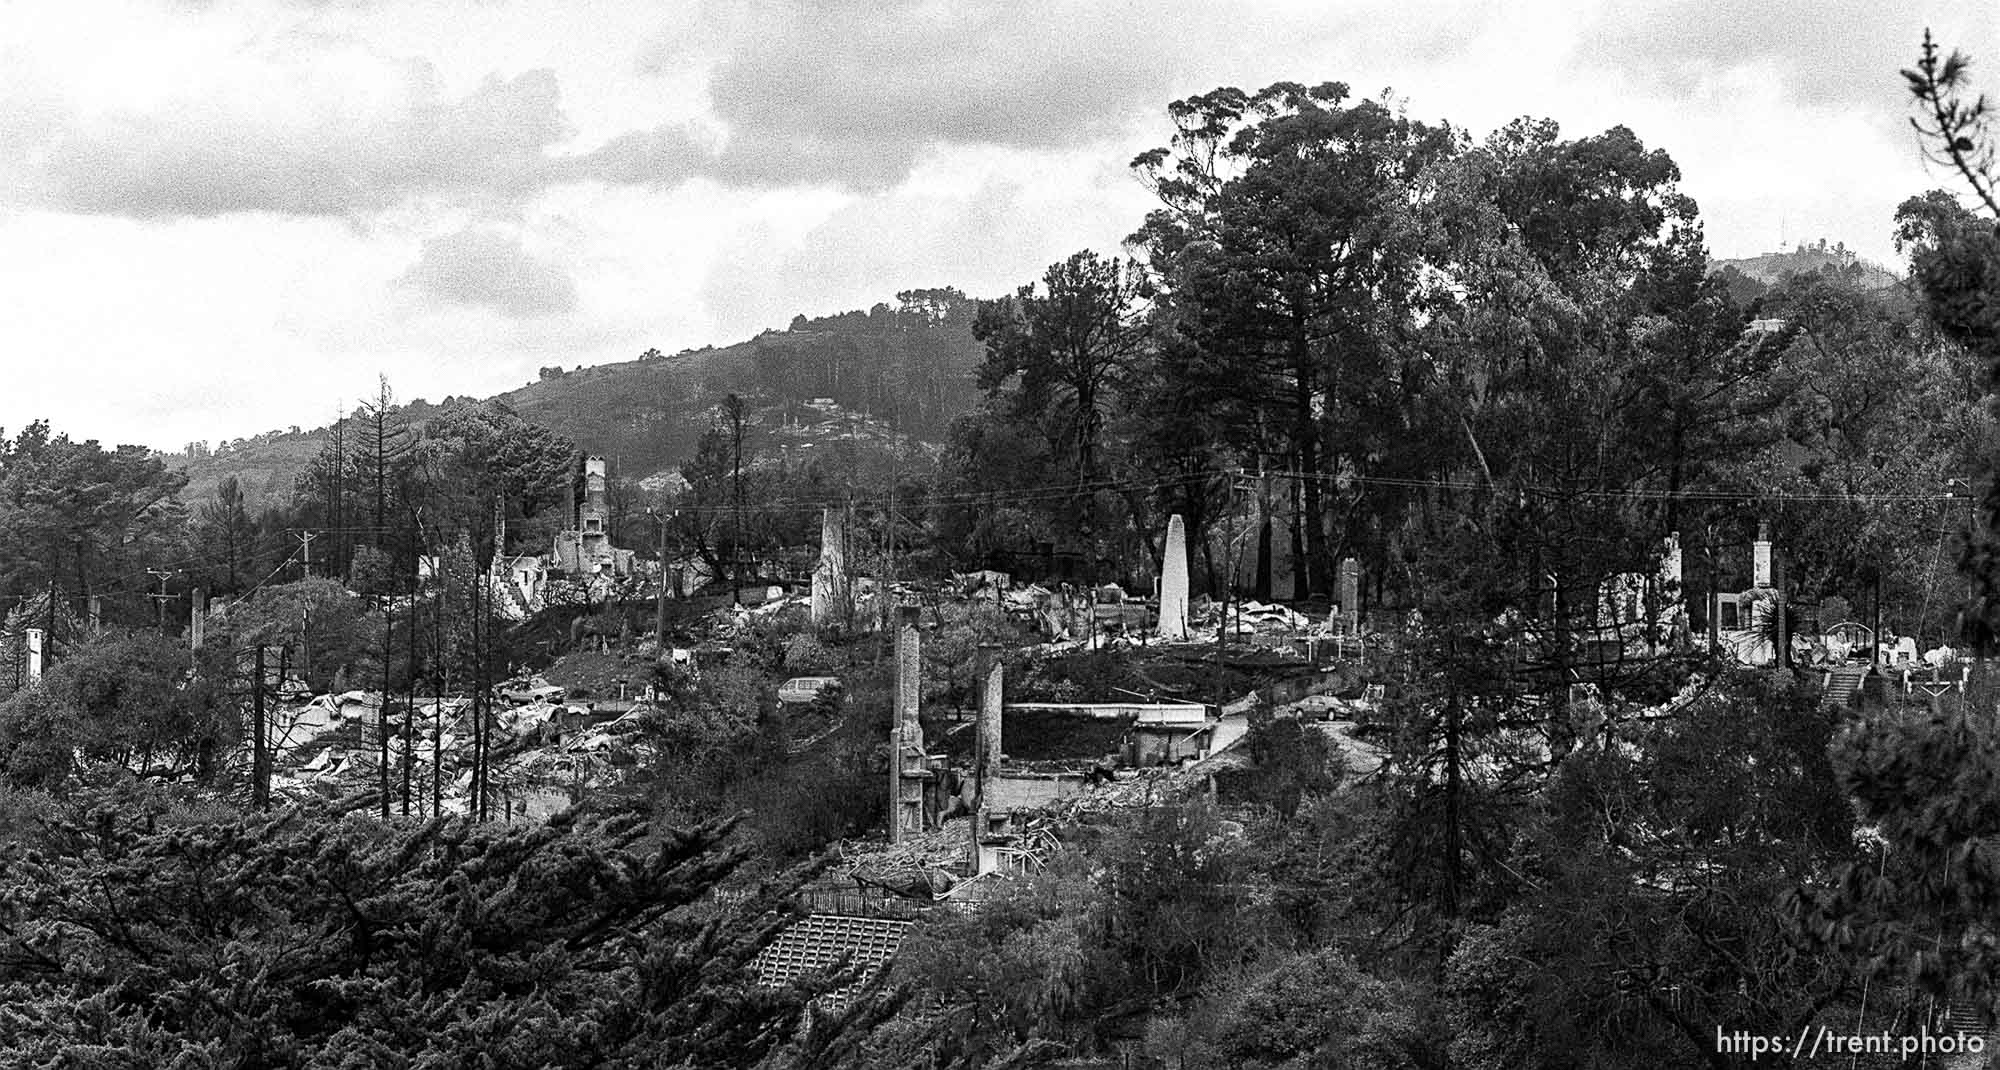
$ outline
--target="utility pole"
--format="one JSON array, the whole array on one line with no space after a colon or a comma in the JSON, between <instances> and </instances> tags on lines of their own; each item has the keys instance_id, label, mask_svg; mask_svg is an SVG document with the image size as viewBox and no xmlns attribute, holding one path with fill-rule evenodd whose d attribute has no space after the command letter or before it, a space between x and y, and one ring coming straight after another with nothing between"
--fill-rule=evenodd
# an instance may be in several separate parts
<instances>
[{"instance_id":1,"label":"utility pole","mask_svg":"<svg viewBox=\"0 0 2000 1070\"><path fill-rule=\"evenodd\" d=\"M659 571L654 623L656 640L664 651L666 643L666 628L668 584L667 541L667 515L649 508L648 513L655 517L657 526L658 557Z\"/></svg>"},{"instance_id":2,"label":"utility pole","mask_svg":"<svg viewBox=\"0 0 2000 1070\"><path fill-rule=\"evenodd\" d=\"M1226 701L1224 664L1231 598L1234 582L1234 561L1233 513L1238 480L1241 476L1241 470L1231 470L1224 514L1225 538L1221 609L1218 623L1216 669L1218 707Z\"/></svg>"},{"instance_id":3,"label":"utility pole","mask_svg":"<svg viewBox=\"0 0 2000 1070\"><path fill-rule=\"evenodd\" d=\"M402 813L404 817L410 816L412 803L415 749L415 716L416 712L419 626L419 578L415 566L410 574L410 609L411 619L407 630L408 682L402 737ZM422 542L420 532L413 518L412 528L413 541L421 561Z\"/></svg>"},{"instance_id":4,"label":"utility pole","mask_svg":"<svg viewBox=\"0 0 2000 1070\"><path fill-rule=\"evenodd\" d=\"M892 423L890 447L892 463L892 470L887 499L887 515L885 527L886 543L886 564L882 600L884 630L896 624L894 600L894 589L896 577L896 529L897 523L896 492L900 477L900 458L894 423Z\"/></svg>"},{"instance_id":5,"label":"utility pole","mask_svg":"<svg viewBox=\"0 0 2000 1070\"><path fill-rule=\"evenodd\" d=\"M731 393L726 400L727 411L731 425L733 472L732 566L733 606L740 608L742 604L743 563L741 542L742 532L742 483L741 478L743 430L743 414L741 398Z\"/></svg>"},{"instance_id":6,"label":"utility pole","mask_svg":"<svg viewBox=\"0 0 2000 1070\"><path fill-rule=\"evenodd\" d=\"M474 652L472 704L473 762L468 815L480 821L485 821L489 807L489 791L487 762L488 740L487 708L490 702L490 690L487 679L487 647L490 624L488 617L491 596L485 581L473 585L473 648Z\"/></svg>"},{"instance_id":7,"label":"utility pole","mask_svg":"<svg viewBox=\"0 0 2000 1070\"><path fill-rule=\"evenodd\" d=\"M309 530L293 533L293 537L299 540L303 555L303 576L309 579L312 575L311 564L310 544L320 533Z\"/></svg>"},{"instance_id":8,"label":"utility pole","mask_svg":"<svg viewBox=\"0 0 2000 1070\"><path fill-rule=\"evenodd\" d=\"M432 648L434 660L432 671L434 696L433 713L433 770L431 790L431 816L442 816L441 796L442 790L442 739L445 727L442 712L442 696L449 688L450 664L445 645L443 621L447 610L451 585L448 572L441 567L441 583L437 599L437 608L433 616Z\"/></svg>"},{"instance_id":9,"label":"utility pole","mask_svg":"<svg viewBox=\"0 0 2000 1070\"><path fill-rule=\"evenodd\" d=\"M252 691L253 741L253 769L252 806L260 812L269 808L270 757L269 753L264 689L266 681L266 646L260 642L255 648Z\"/></svg>"},{"instance_id":10,"label":"utility pole","mask_svg":"<svg viewBox=\"0 0 2000 1070\"><path fill-rule=\"evenodd\" d=\"M156 616L158 629L163 636L166 631L165 605L167 601L173 597L167 590L167 584L170 578L178 574L178 570L150 568L145 571L157 579L161 588L160 592L148 594L156 603Z\"/></svg>"},{"instance_id":11,"label":"utility pole","mask_svg":"<svg viewBox=\"0 0 2000 1070\"><path fill-rule=\"evenodd\" d=\"M391 818L389 721L393 648L393 607L389 598L383 597L380 603L384 614L385 626L382 650L383 664L381 673L377 731L378 753L378 786L380 794L380 816L385 823Z\"/></svg>"}]
</instances>

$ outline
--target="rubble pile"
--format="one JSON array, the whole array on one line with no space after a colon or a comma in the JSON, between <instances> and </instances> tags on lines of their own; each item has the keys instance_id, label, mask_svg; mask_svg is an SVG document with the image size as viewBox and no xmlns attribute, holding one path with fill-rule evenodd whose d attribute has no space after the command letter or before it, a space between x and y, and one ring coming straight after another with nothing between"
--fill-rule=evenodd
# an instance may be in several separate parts
<instances>
[{"instance_id":1,"label":"rubble pile","mask_svg":"<svg viewBox=\"0 0 2000 1070\"><path fill-rule=\"evenodd\" d=\"M865 841L842 841L837 848L840 869L854 880L880 887L907 898L934 899L948 892L972 871L970 818L945 819L937 829L903 837L899 842Z\"/></svg>"}]
</instances>

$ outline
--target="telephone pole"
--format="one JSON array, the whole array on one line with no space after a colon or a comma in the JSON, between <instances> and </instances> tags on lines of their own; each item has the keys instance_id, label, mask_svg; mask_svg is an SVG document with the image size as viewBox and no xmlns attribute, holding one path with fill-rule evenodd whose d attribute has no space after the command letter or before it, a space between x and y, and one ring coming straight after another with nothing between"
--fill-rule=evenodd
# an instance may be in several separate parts
<instances>
[{"instance_id":1,"label":"telephone pole","mask_svg":"<svg viewBox=\"0 0 2000 1070\"><path fill-rule=\"evenodd\" d=\"M659 587L656 598L655 617L655 632L656 640L664 651L666 643L666 628L668 584L667 541L667 527L669 515L650 508L648 513L655 518L658 527L657 538L658 543Z\"/></svg>"},{"instance_id":2,"label":"telephone pole","mask_svg":"<svg viewBox=\"0 0 2000 1070\"><path fill-rule=\"evenodd\" d=\"M265 695L266 675L266 646L260 642L255 649L252 692L253 740L253 767L252 806L259 811L267 810L269 805L270 761Z\"/></svg>"},{"instance_id":3,"label":"telephone pole","mask_svg":"<svg viewBox=\"0 0 2000 1070\"><path fill-rule=\"evenodd\" d=\"M166 630L165 604L173 597L167 590L167 584L170 578L178 574L179 570L148 568L147 573L158 580L161 590L156 593L150 593L149 597L155 600L157 625L159 631L164 635Z\"/></svg>"},{"instance_id":4,"label":"telephone pole","mask_svg":"<svg viewBox=\"0 0 2000 1070\"><path fill-rule=\"evenodd\" d=\"M312 576L311 566L310 543L321 533L309 530L292 533L293 537L299 540L303 555L303 574L307 579Z\"/></svg>"}]
</instances>

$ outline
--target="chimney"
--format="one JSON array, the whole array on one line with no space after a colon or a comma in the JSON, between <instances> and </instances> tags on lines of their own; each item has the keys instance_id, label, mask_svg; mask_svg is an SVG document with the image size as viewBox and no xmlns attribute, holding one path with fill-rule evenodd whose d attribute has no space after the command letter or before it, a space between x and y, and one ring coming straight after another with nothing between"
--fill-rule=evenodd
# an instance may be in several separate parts
<instances>
[{"instance_id":1,"label":"chimney","mask_svg":"<svg viewBox=\"0 0 2000 1070\"><path fill-rule=\"evenodd\" d=\"M27 628L25 632L26 656L26 683L31 686L40 680L43 674L44 630L36 628Z\"/></svg>"},{"instance_id":2,"label":"chimney","mask_svg":"<svg viewBox=\"0 0 2000 1070\"><path fill-rule=\"evenodd\" d=\"M810 605L812 623L817 627L827 627L843 622L847 617L846 566L843 551L845 536L844 513L838 513L830 506L823 510L820 554L818 564L813 573Z\"/></svg>"},{"instance_id":3,"label":"chimney","mask_svg":"<svg viewBox=\"0 0 2000 1070\"><path fill-rule=\"evenodd\" d=\"M205 589L198 587L192 591L190 602L190 623L189 638L191 650L201 650L204 640L206 608Z\"/></svg>"},{"instance_id":4,"label":"chimney","mask_svg":"<svg viewBox=\"0 0 2000 1070\"><path fill-rule=\"evenodd\" d=\"M1683 559L1679 531L1668 533L1664 541L1659 581L1663 595L1670 599L1678 599L1683 580Z\"/></svg>"},{"instance_id":5,"label":"chimney","mask_svg":"<svg viewBox=\"0 0 2000 1070\"><path fill-rule=\"evenodd\" d=\"M609 512L607 487L608 467L604 457L588 456L583 461L585 495L580 514L580 530L586 534L601 534L605 532Z\"/></svg>"},{"instance_id":6,"label":"chimney","mask_svg":"<svg viewBox=\"0 0 2000 1070\"><path fill-rule=\"evenodd\" d=\"M1189 590L1188 557L1184 520L1179 513L1170 517L1166 534L1161 577L1158 631L1163 639L1185 639L1188 633L1188 610Z\"/></svg>"},{"instance_id":7,"label":"chimney","mask_svg":"<svg viewBox=\"0 0 2000 1070\"><path fill-rule=\"evenodd\" d=\"M921 679L921 651L917 623L920 610L914 606L903 606L899 608L896 641L894 706L892 717L890 767L891 789L890 842L898 842L905 833L921 833L923 826L923 781L919 778L904 778L912 754L920 766L924 751L919 715Z\"/></svg>"},{"instance_id":8,"label":"chimney","mask_svg":"<svg viewBox=\"0 0 2000 1070\"><path fill-rule=\"evenodd\" d=\"M506 555L507 532L506 527L506 509L504 499L497 496L494 500L494 536L493 553L490 564L490 571L497 576L505 573L503 560Z\"/></svg>"},{"instance_id":9,"label":"chimney","mask_svg":"<svg viewBox=\"0 0 2000 1070\"><path fill-rule=\"evenodd\" d=\"M977 728L978 760L975 772L982 800L986 783L998 776L1002 754L1002 716L1004 665L998 644L980 644L980 689Z\"/></svg>"},{"instance_id":10,"label":"chimney","mask_svg":"<svg viewBox=\"0 0 2000 1070\"><path fill-rule=\"evenodd\" d=\"M1760 521L1757 539L1753 544L1753 586L1757 588L1768 588L1772 586L1772 546L1769 536L1768 523Z\"/></svg>"},{"instance_id":11,"label":"chimney","mask_svg":"<svg viewBox=\"0 0 2000 1070\"><path fill-rule=\"evenodd\" d=\"M1350 633L1358 632L1359 608L1359 568L1356 559L1349 557L1341 560L1338 569L1338 594L1339 608Z\"/></svg>"}]
</instances>

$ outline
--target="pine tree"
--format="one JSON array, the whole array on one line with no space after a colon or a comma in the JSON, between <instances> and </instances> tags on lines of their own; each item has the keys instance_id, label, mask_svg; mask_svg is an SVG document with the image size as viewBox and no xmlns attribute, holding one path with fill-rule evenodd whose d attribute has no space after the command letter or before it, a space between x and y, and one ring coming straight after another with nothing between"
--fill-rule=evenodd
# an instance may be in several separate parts
<instances>
[{"instance_id":1,"label":"pine tree","mask_svg":"<svg viewBox=\"0 0 2000 1070\"><path fill-rule=\"evenodd\" d=\"M0 846L0 1062L7 1065L456 1066L475 1056L489 1067L778 1066L795 1055L804 990L759 990L748 967L756 952L793 918L783 895L811 873L802 869L761 888L740 905L721 907L709 896L748 856L721 820L653 837L638 815L553 821L545 825L492 827L451 818L402 827L302 811L193 823L130 791L89 797L30 850Z\"/></svg>"}]
</instances>

